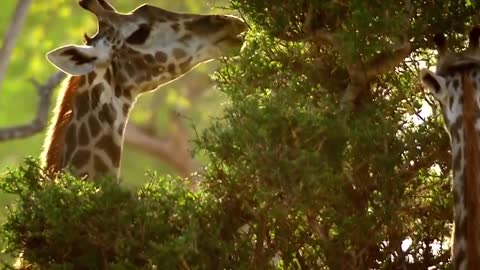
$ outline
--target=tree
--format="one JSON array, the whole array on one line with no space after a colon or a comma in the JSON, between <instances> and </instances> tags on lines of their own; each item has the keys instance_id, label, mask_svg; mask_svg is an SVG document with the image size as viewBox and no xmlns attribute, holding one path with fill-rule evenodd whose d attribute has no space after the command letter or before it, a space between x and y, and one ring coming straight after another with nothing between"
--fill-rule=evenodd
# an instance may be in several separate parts
<instances>
[{"instance_id":1,"label":"tree","mask_svg":"<svg viewBox=\"0 0 480 270\"><path fill-rule=\"evenodd\" d=\"M418 73L420 66L429 65L433 57L431 37L441 31L449 35L453 46L462 46L471 25L480 22L478 1L442 1L284 0L231 0L231 6L243 15L250 27L246 45L240 56L227 61L214 77L219 89L229 98L224 114L196 138L197 150L209 158L198 192L191 193L158 184L153 192L140 193L155 201L165 197L165 203L139 205L155 205L155 213L167 213L162 219L175 221L149 227L148 235L165 235L152 241L156 251L150 259L166 268L187 269L450 269L449 239L452 216L449 143L441 122L437 106L418 84ZM94 210L110 200L90 195L99 189L88 187L80 193L71 193L68 185L79 186L70 178L72 184L40 188L34 196L27 197L20 211L9 217L10 224L20 224L17 230L10 228L9 235L29 235L22 224L35 224L31 212L55 220L48 209L65 209L64 205L54 203L65 198L81 199ZM11 187L32 178L27 168L22 173L14 174L6 184ZM87 216L100 235L110 236L99 216ZM136 208L130 205L115 212L123 215ZM108 255L100 258L113 264L117 257ZM173 236L175 244L167 245L164 240ZM9 188L25 195L25 188ZM432 106L431 116L424 111ZM80 219L74 210L71 218ZM132 235L125 228L122 233ZM112 251L108 244L104 250Z\"/></svg>"},{"instance_id":2,"label":"tree","mask_svg":"<svg viewBox=\"0 0 480 270\"><path fill-rule=\"evenodd\" d=\"M454 40L453 46L462 46L471 25L479 22L480 3L475 1L280 1L233 0L232 4L248 21L251 27L248 44L240 58L225 65L215 77L220 89L230 97L231 102L223 119L215 123L199 140L200 148L207 153L211 162L206 174L205 186L223 201L228 212L243 219L252 228L243 236L255 242L241 260L259 268L268 268L270 258L278 255L284 268L321 269L433 269L448 269L449 257L448 245L452 216L449 142L438 116L439 110L418 84L418 67L429 64L433 56L431 39L437 32L444 32ZM428 104L434 108L432 116L422 112ZM243 223L236 218L237 227Z\"/></svg>"}]
</instances>

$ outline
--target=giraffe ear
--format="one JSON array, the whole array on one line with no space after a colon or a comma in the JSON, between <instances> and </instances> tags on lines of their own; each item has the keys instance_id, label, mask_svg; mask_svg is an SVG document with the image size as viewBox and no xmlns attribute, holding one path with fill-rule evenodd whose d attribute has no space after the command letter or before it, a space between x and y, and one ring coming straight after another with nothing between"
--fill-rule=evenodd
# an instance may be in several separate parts
<instances>
[{"instance_id":1,"label":"giraffe ear","mask_svg":"<svg viewBox=\"0 0 480 270\"><path fill-rule=\"evenodd\" d=\"M61 47L47 53L47 58L51 63L64 72L75 76L87 74L94 70L95 66L100 58L97 51L94 47L90 46L66 45L68 46Z\"/></svg>"},{"instance_id":2,"label":"giraffe ear","mask_svg":"<svg viewBox=\"0 0 480 270\"><path fill-rule=\"evenodd\" d=\"M428 69L425 68L421 70L420 75L421 82L424 88L430 91L439 101L443 101L446 96L447 96L446 81L443 77L436 74Z\"/></svg>"}]
</instances>

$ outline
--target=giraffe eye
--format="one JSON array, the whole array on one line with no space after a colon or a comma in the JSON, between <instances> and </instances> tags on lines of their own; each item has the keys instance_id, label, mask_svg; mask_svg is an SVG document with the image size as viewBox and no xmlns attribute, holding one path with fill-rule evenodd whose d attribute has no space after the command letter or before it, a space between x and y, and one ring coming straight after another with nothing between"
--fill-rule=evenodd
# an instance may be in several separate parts
<instances>
[{"instance_id":1,"label":"giraffe eye","mask_svg":"<svg viewBox=\"0 0 480 270\"><path fill-rule=\"evenodd\" d=\"M129 36L126 40L127 43L139 45L144 43L146 41L150 34L151 28L146 24L141 24L138 29Z\"/></svg>"}]
</instances>

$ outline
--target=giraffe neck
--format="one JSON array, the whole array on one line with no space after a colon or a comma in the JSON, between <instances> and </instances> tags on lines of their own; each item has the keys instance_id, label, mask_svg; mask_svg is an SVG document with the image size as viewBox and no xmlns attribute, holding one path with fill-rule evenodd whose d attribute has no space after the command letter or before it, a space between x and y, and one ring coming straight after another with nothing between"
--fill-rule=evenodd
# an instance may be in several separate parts
<instances>
[{"instance_id":1,"label":"giraffe neck","mask_svg":"<svg viewBox=\"0 0 480 270\"><path fill-rule=\"evenodd\" d=\"M123 135L129 112L133 102L132 97L124 95L125 91L115 86L111 79L112 75L109 69L97 70L85 76L71 77L65 90L59 97L56 119L52 125L50 134L47 138L44 154L44 161L48 171L54 172L66 169L76 176L92 179L102 176L109 176L118 177L123 143Z\"/></svg>"},{"instance_id":2,"label":"giraffe neck","mask_svg":"<svg viewBox=\"0 0 480 270\"><path fill-rule=\"evenodd\" d=\"M453 257L454 269L477 269L480 264L480 183L479 173L480 165L480 157L478 139L477 120L478 110L477 99L472 81L468 73L464 73L461 77L463 89L463 117L458 117L452 127L452 143L454 188L454 205L455 227L453 243Z\"/></svg>"}]
</instances>

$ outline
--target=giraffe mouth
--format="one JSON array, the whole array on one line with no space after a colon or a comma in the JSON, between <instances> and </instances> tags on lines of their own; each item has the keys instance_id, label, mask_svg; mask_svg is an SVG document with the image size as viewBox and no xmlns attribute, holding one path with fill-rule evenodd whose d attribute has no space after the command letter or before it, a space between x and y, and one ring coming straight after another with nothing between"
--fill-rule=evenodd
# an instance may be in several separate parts
<instances>
[{"instance_id":1,"label":"giraffe mouth","mask_svg":"<svg viewBox=\"0 0 480 270\"><path fill-rule=\"evenodd\" d=\"M244 43L245 42L245 38L246 32L242 32L242 33L236 35L230 33L230 34L223 37L216 41L215 44L222 49L228 49L226 50L233 49L240 49Z\"/></svg>"}]
</instances>

